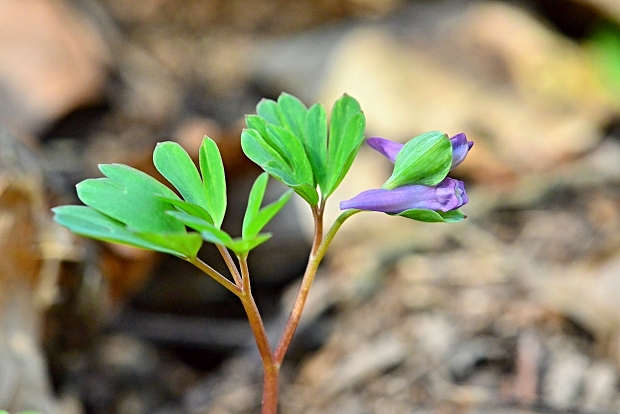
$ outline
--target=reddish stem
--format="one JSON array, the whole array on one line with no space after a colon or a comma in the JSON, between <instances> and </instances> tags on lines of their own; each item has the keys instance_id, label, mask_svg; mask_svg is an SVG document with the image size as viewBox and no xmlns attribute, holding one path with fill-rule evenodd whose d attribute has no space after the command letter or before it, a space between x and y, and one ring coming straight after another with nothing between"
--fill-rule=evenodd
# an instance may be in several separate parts
<instances>
[{"instance_id":1,"label":"reddish stem","mask_svg":"<svg viewBox=\"0 0 620 414\"><path fill-rule=\"evenodd\" d=\"M247 260L247 256L239 256L239 260L242 279L242 291L239 297L245 310L262 360L264 373L264 380L262 406L261 414L277 414L279 376L280 364L274 360L271 348L262 319L251 292L251 288Z\"/></svg>"},{"instance_id":2,"label":"reddish stem","mask_svg":"<svg viewBox=\"0 0 620 414\"><path fill-rule=\"evenodd\" d=\"M324 202L320 206L312 207L315 229L313 245L300 289L275 352L272 351L259 311L252 295L247 260L247 254L238 257L240 268L240 274L236 269L231 257L226 258L221 248L220 250L226 261L236 282L233 283L196 258L191 262L210 275L239 297L245 310L263 363L264 375L262 405L261 414L277 414L280 367L300 320L303 309L311 286L319 265L324 256L328 246L345 220L360 210L347 210L341 214L323 238L323 210Z\"/></svg>"},{"instance_id":3,"label":"reddish stem","mask_svg":"<svg viewBox=\"0 0 620 414\"><path fill-rule=\"evenodd\" d=\"M233 277L235 284L240 288L242 287L242 283L241 276L228 250L225 246L219 244L215 244L217 248L225 262L230 272Z\"/></svg>"},{"instance_id":4,"label":"reddish stem","mask_svg":"<svg viewBox=\"0 0 620 414\"><path fill-rule=\"evenodd\" d=\"M320 263L324 256L328 247L336 234L346 219L361 210L347 210L338 217L329 230L324 239L322 234L323 218L322 211L313 209L313 213L315 220L315 239L306 270L303 277L301 286L294 303L285 327L274 353L274 359L277 364L281 364L287 351L291 341L299 323L307 297Z\"/></svg>"}]
</instances>

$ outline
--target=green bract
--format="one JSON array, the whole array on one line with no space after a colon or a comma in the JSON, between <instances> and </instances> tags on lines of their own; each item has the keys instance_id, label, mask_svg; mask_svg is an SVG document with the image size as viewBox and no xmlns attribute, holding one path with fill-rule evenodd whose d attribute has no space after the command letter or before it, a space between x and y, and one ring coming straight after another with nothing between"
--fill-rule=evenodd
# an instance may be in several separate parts
<instances>
[{"instance_id":1,"label":"green bract","mask_svg":"<svg viewBox=\"0 0 620 414\"><path fill-rule=\"evenodd\" d=\"M390 178L386 181L382 187L386 189L392 189L406 185L415 184L431 186L436 185L446 177L450 169L452 161L452 145L447 135L440 132L435 131L422 134L408 141L400 151L396 158L393 172Z\"/></svg>"},{"instance_id":2,"label":"green bract","mask_svg":"<svg viewBox=\"0 0 620 414\"><path fill-rule=\"evenodd\" d=\"M459 222L465 219L466 215L459 210L451 210L446 212L429 210L425 209L409 209L395 215L404 217L424 222Z\"/></svg>"},{"instance_id":3,"label":"green bract","mask_svg":"<svg viewBox=\"0 0 620 414\"><path fill-rule=\"evenodd\" d=\"M330 196L340 183L348 171L364 139L365 118L357 101L348 95L344 95L334 104L329 127L329 137L325 108L320 104L316 104L308 110L303 103L291 95L282 93L277 101L263 99L257 106L257 115L246 116L247 129L242 132L242 147L246 155L270 174L294 190L312 206L318 205L319 199L318 186L323 200Z\"/></svg>"}]
</instances>

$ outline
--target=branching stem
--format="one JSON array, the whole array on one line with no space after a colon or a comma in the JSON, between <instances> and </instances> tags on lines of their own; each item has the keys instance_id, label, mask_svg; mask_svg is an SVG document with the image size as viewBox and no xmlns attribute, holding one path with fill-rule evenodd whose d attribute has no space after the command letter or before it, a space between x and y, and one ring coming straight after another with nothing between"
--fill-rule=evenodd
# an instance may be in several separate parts
<instances>
[{"instance_id":1,"label":"branching stem","mask_svg":"<svg viewBox=\"0 0 620 414\"><path fill-rule=\"evenodd\" d=\"M241 276L237 267L230 253L226 247L219 244L215 244L218 250L225 261L228 268L232 275L236 285L240 288L243 288L242 280Z\"/></svg>"},{"instance_id":2,"label":"branching stem","mask_svg":"<svg viewBox=\"0 0 620 414\"><path fill-rule=\"evenodd\" d=\"M251 293L251 289L247 259L247 255L238 257L240 265L242 280L242 292L239 297L246 312L263 364L264 372L264 380L262 406L262 414L277 414L278 391L280 364L275 362L272 351L261 316Z\"/></svg>"},{"instance_id":3,"label":"branching stem","mask_svg":"<svg viewBox=\"0 0 620 414\"><path fill-rule=\"evenodd\" d=\"M308 262L299 291L282 334L275 350L272 350L262 319L251 292L251 286L247 258L247 254L238 256L239 270L227 249L223 246L217 246L229 269L234 279L235 284L196 257L189 261L202 270L240 298L248 319L263 363L264 375L262 406L261 414L277 414L280 367L299 323L307 297L320 263L324 257L327 249L338 231L346 219L361 210L346 210L336 219L327 233L323 236L323 220L324 202L318 206L312 207L314 222L314 238Z\"/></svg>"},{"instance_id":4,"label":"branching stem","mask_svg":"<svg viewBox=\"0 0 620 414\"><path fill-rule=\"evenodd\" d=\"M241 287L238 286L225 277L217 271L197 257L187 260L208 275L210 276L227 289L237 296L241 295L242 291Z\"/></svg>"},{"instance_id":5,"label":"branching stem","mask_svg":"<svg viewBox=\"0 0 620 414\"><path fill-rule=\"evenodd\" d=\"M313 246L300 288L281 337L278 343L274 354L275 360L278 364L281 364L287 351L296 329L299 323L301 316L307 297L320 263L333 239L345 220L361 210L346 210L337 218L323 240L322 233L322 211L315 212L313 208L313 214L315 218L315 239Z\"/></svg>"}]
</instances>

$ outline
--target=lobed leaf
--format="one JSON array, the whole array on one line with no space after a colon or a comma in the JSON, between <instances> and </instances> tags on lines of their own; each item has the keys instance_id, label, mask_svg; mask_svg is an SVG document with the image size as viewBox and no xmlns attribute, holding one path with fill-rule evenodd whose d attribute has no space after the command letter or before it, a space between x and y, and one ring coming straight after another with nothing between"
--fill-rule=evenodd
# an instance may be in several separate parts
<instances>
[{"instance_id":1,"label":"lobed leaf","mask_svg":"<svg viewBox=\"0 0 620 414\"><path fill-rule=\"evenodd\" d=\"M140 171L128 166L120 164L100 165L100 171L109 178L87 179L77 185L78 197L87 205L114 219L119 221L132 228L147 232L180 233L185 232L185 227L177 220L164 213L174 208L171 204L159 197L177 198L176 194L152 177Z\"/></svg>"},{"instance_id":2,"label":"lobed leaf","mask_svg":"<svg viewBox=\"0 0 620 414\"><path fill-rule=\"evenodd\" d=\"M275 201L262 208L249 224L247 230L247 236L242 237L245 239L255 237L272 219L284 206L290 199L294 191L290 190L283 194Z\"/></svg>"},{"instance_id":3,"label":"lobed leaf","mask_svg":"<svg viewBox=\"0 0 620 414\"><path fill-rule=\"evenodd\" d=\"M174 242L170 243L160 240L155 240L147 236L146 238L137 233L131 231L122 223L88 206L61 206L53 209L55 221L75 233L87 237L108 242L112 242L174 255L185 258L189 258L195 256L202 242L199 238L197 243L195 237L186 233L162 234L163 238L183 238L188 236L185 242L180 243Z\"/></svg>"},{"instance_id":4,"label":"lobed leaf","mask_svg":"<svg viewBox=\"0 0 620 414\"><path fill-rule=\"evenodd\" d=\"M179 192L186 201L197 205L208 210L207 198L203 189L203 184L199 173L193 161L187 152L178 143L169 141L157 144L153 154L153 162L156 168Z\"/></svg>"},{"instance_id":5,"label":"lobed leaf","mask_svg":"<svg viewBox=\"0 0 620 414\"><path fill-rule=\"evenodd\" d=\"M248 201L242 227L242 238L247 239L249 236L249 227L254 219L259 213L266 189L268 181L268 173L261 173L256 179L249 194Z\"/></svg>"},{"instance_id":6,"label":"lobed leaf","mask_svg":"<svg viewBox=\"0 0 620 414\"><path fill-rule=\"evenodd\" d=\"M243 222L242 237L244 240L254 238L263 228L281 209L288 201L292 195L291 191L284 193L279 199L263 208L264 209L260 209L264 196L268 180L268 174L263 172L256 180L251 190L248 201L248 205L246 211Z\"/></svg>"},{"instance_id":7,"label":"lobed leaf","mask_svg":"<svg viewBox=\"0 0 620 414\"><path fill-rule=\"evenodd\" d=\"M253 238L247 239L236 238L229 242L225 246L234 252L237 256L241 256L246 254L250 251L271 238L271 234L259 234Z\"/></svg>"},{"instance_id":8,"label":"lobed leaf","mask_svg":"<svg viewBox=\"0 0 620 414\"><path fill-rule=\"evenodd\" d=\"M269 123L277 125L282 125L283 122L282 119L283 116L277 103L273 100L264 98L258 103L256 107L256 111L259 116L263 118Z\"/></svg>"},{"instance_id":9,"label":"lobed leaf","mask_svg":"<svg viewBox=\"0 0 620 414\"><path fill-rule=\"evenodd\" d=\"M320 104L314 104L307 112L305 123L305 135L304 146L316 180L324 194L327 192L328 187L327 176L328 178L327 170L328 166L327 155L327 123L326 112L324 106Z\"/></svg>"},{"instance_id":10,"label":"lobed leaf","mask_svg":"<svg viewBox=\"0 0 620 414\"><path fill-rule=\"evenodd\" d=\"M238 238L233 239L224 231L213 226L213 225L190 214L176 211L167 213L176 218L191 228L198 231L203 240L224 246L231 250L238 255L246 254L251 250L257 246L268 240L272 236L269 234L259 234L248 239Z\"/></svg>"},{"instance_id":11,"label":"lobed leaf","mask_svg":"<svg viewBox=\"0 0 620 414\"><path fill-rule=\"evenodd\" d=\"M245 120L247 128L257 130L261 137L267 136L267 129L268 121L258 115L246 115Z\"/></svg>"},{"instance_id":12,"label":"lobed leaf","mask_svg":"<svg viewBox=\"0 0 620 414\"><path fill-rule=\"evenodd\" d=\"M224 168L220 152L215 142L210 138L205 136L199 151L199 162L204 184L204 192L207 204L206 209L213 220L213 224L218 228L220 228L224 218L227 206L226 181Z\"/></svg>"},{"instance_id":13,"label":"lobed leaf","mask_svg":"<svg viewBox=\"0 0 620 414\"><path fill-rule=\"evenodd\" d=\"M296 136L300 142L304 142L305 130L305 120L308 109L306 107L299 99L287 93L282 93L278 98L277 102L282 116L282 124L279 125L286 128Z\"/></svg>"},{"instance_id":14,"label":"lobed leaf","mask_svg":"<svg viewBox=\"0 0 620 414\"><path fill-rule=\"evenodd\" d=\"M271 145L273 149L279 152L291 170L298 184L307 184L314 185L314 177L312 172L312 168L308 159L304 148L302 144L292 132L285 128L274 125L268 125L265 140Z\"/></svg>"},{"instance_id":15,"label":"lobed leaf","mask_svg":"<svg viewBox=\"0 0 620 414\"><path fill-rule=\"evenodd\" d=\"M179 210L199 218L213 225L213 221L209 213L205 209L200 206L183 200L171 198L163 197L159 197L171 204Z\"/></svg>"},{"instance_id":16,"label":"lobed leaf","mask_svg":"<svg viewBox=\"0 0 620 414\"><path fill-rule=\"evenodd\" d=\"M326 198L333 193L346 174L362 143L364 138L365 118L357 101L345 93L341 98L337 100L332 109L329 132L328 155L328 185L323 198Z\"/></svg>"},{"instance_id":17,"label":"lobed leaf","mask_svg":"<svg viewBox=\"0 0 620 414\"><path fill-rule=\"evenodd\" d=\"M142 239L153 243L167 249L178 252L176 255L188 259L195 258L203 242L202 237L197 233L175 233L171 234L142 232L136 232L135 234Z\"/></svg>"},{"instance_id":18,"label":"lobed leaf","mask_svg":"<svg viewBox=\"0 0 620 414\"><path fill-rule=\"evenodd\" d=\"M262 168L269 163L279 166L279 168L289 170L290 168L279 153L272 148L263 138L263 135L254 129L243 129L241 136L241 142L242 148L247 157ZM291 171L288 175L292 175Z\"/></svg>"},{"instance_id":19,"label":"lobed leaf","mask_svg":"<svg viewBox=\"0 0 620 414\"><path fill-rule=\"evenodd\" d=\"M217 244L225 245L233 239L224 231L214 226L213 224L187 213L183 211L171 211L167 213L181 222L185 225L199 232L204 240Z\"/></svg>"},{"instance_id":20,"label":"lobed leaf","mask_svg":"<svg viewBox=\"0 0 620 414\"><path fill-rule=\"evenodd\" d=\"M365 119L363 112L359 112L350 118L343 133L342 139L347 143L346 149L339 153L334 161L330 160L330 179L329 190L325 197L328 197L340 184L348 172L358 152L364 141ZM331 144L331 136L330 141Z\"/></svg>"},{"instance_id":21,"label":"lobed leaf","mask_svg":"<svg viewBox=\"0 0 620 414\"><path fill-rule=\"evenodd\" d=\"M301 182L293 170L277 151L276 151L265 141L257 130L251 129L245 129L242 133L241 140L242 148L247 157L275 178L294 190L307 201L312 205L318 204L318 194L315 187L311 184Z\"/></svg>"}]
</instances>

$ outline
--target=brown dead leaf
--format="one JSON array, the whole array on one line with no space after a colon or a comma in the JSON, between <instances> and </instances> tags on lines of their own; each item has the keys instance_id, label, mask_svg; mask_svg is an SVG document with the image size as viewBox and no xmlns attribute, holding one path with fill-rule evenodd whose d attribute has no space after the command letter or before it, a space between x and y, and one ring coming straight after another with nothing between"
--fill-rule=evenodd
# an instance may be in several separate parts
<instances>
[{"instance_id":1,"label":"brown dead leaf","mask_svg":"<svg viewBox=\"0 0 620 414\"><path fill-rule=\"evenodd\" d=\"M84 17L79 15L62 0L45 1L39 0L10 0L0 2L0 82L4 104L0 108L0 117L11 121L18 127L32 132L79 106L92 102L100 96L105 73L105 67L109 58L107 48L100 35Z\"/></svg>"}]
</instances>

